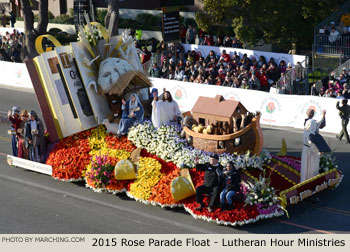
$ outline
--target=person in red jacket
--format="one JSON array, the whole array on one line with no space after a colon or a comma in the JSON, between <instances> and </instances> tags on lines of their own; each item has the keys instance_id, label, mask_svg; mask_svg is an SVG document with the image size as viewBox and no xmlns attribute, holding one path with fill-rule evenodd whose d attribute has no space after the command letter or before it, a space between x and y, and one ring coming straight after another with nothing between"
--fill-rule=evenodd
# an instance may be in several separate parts
<instances>
[{"instance_id":1,"label":"person in red jacket","mask_svg":"<svg viewBox=\"0 0 350 252\"><path fill-rule=\"evenodd\" d=\"M260 69L260 70L257 76L260 82L261 91L267 91L268 93L269 89L269 84L268 79L266 75L266 74L263 69Z\"/></svg>"},{"instance_id":2,"label":"person in red jacket","mask_svg":"<svg viewBox=\"0 0 350 252\"><path fill-rule=\"evenodd\" d=\"M220 60L221 58L225 61L223 62L229 63L231 60L230 55L226 53L226 50L223 50L221 55Z\"/></svg>"},{"instance_id":3,"label":"person in red jacket","mask_svg":"<svg viewBox=\"0 0 350 252\"><path fill-rule=\"evenodd\" d=\"M150 60L152 55L151 52L150 53L145 45L142 49L143 53L141 57L141 63L142 65L149 61Z\"/></svg>"},{"instance_id":4,"label":"person in red jacket","mask_svg":"<svg viewBox=\"0 0 350 252\"><path fill-rule=\"evenodd\" d=\"M18 130L22 121L19 115L20 111L20 108L16 106L12 108L12 112L10 109L8 112L8 118L11 123L11 130L14 130L16 133L12 135L12 146L13 156L18 156L17 140L20 135L20 131L19 133Z\"/></svg>"}]
</instances>

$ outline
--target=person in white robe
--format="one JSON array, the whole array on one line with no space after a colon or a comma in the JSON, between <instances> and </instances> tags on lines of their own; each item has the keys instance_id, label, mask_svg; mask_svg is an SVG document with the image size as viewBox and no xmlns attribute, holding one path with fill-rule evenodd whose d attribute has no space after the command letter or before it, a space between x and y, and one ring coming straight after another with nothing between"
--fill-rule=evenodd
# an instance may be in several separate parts
<instances>
[{"instance_id":1,"label":"person in white robe","mask_svg":"<svg viewBox=\"0 0 350 252\"><path fill-rule=\"evenodd\" d=\"M310 110L308 113L308 118L305 123L303 137L303 147L301 161L301 168L300 175L301 179L300 182L307 180L319 174L319 169L320 153L316 145L312 143L309 137L311 133L312 134L318 133L320 126L325 118L325 111L323 111L323 116L321 120L317 121L313 119L314 111Z\"/></svg>"},{"instance_id":2,"label":"person in white robe","mask_svg":"<svg viewBox=\"0 0 350 252\"><path fill-rule=\"evenodd\" d=\"M163 99L159 102L156 94L154 94L154 99L152 103L152 122L154 126L154 127L158 128L163 124L164 124L168 123L172 121L176 121L181 115L177 102L173 100L171 95L169 91L164 91L163 95Z\"/></svg>"}]
</instances>

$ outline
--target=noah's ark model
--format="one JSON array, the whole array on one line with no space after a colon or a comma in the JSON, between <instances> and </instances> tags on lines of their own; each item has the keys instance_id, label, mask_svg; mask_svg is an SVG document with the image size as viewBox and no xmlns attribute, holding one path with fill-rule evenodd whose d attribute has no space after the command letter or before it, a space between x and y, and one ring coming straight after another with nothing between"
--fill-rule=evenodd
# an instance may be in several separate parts
<instances>
[{"instance_id":1,"label":"noah's ark model","mask_svg":"<svg viewBox=\"0 0 350 252\"><path fill-rule=\"evenodd\" d=\"M184 131L187 139L193 147L206 151L220 154L223 153L244 153L250 150L253 154L258 154L261 152L263 144L263 135L260 126L260 113L258 112L255 114L248 112L247 110L240 102L231 100L225 100L222 95L218 95L214 98L206 97L199 97L191 111L191 115L195 124L184 126Z\"/></svg>"}]
</instances>

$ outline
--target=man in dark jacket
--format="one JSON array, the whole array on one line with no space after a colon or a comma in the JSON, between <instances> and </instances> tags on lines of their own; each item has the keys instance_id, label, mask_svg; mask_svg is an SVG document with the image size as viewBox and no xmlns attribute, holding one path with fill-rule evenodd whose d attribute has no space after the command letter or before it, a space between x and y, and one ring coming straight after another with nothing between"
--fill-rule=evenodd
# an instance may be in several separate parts
<instances>
[{"instance_id":1,"label":"man in dark jacket","mask_svg":"<svg viewBox=\"0 0 350 252\"><path fill-rule=\"evenodd\" d=\"M339 135L336 135L336 136L340 141L345 134L345 137L346 143L350 143L349 135L347 130L347 126L349 122L350 112L350 106L346 103L348 103L348 100L347 99L343 99L342 101L342 105L340 108L339 103L339 101L337 102L336 107L339 111L339 116L341 117L342 125L342 130Z\"/></svg>"},{"instance_id":2,"label":"man in dark jacket","mask_svg":"<svg viewBox=\"0 0 350 252\"><path fill-rule=\"evenodd\" d=\"M222 166L218 162L219 158L217 154L213 154L210 158L209 163L203 164L198 164L198 156L195 161L197 171L198 170L205 171L203 185L196 187L196 201L201 205L195 210L201 211L204 207L203 198L203 194L211 194L209 203L208 208L208 212L213 212L212 207L217 203L221 189L220 182L220 178L222 175Z\"/></svg>"}]
</instances>

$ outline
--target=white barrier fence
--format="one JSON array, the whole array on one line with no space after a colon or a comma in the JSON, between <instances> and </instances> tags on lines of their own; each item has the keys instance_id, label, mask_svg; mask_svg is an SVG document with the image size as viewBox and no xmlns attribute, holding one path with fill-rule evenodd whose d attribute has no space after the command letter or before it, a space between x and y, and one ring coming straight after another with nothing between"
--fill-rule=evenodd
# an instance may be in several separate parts
<instances>
[{"instance_id":1,"label":"white barrier fence","mask_svg":"<svg viewBox=\"0 0 350 252\"><path fill-rule=\"evenodd\" d=\"M258 60L260 56L264 56L268 62L271 57L272 57L278 65L281 60L287 61L285 62L287 63L291 63L293 67L297 62L303 62L304 60L303 67L308 67L305 65L307 61L305 60L308 56L300 55L296 55L277 53L261 51L252 50L236 48L226 47L222 47L206 46L191 44L181 44L184 48L185 52L189 51L188 50L192 51L193 50L198 51L203 55L201 56L206 57L208 55L211 50L213 50L216 55L220 55L224 49L225 51L226 49L226 53L230 54L231 57L235 51L236 51L239 56L242 58L243 54L247 54L248 58L255 56L257 60Z\"/></svg>"},{"instance_id":2,"label":"white barrier fence","mask_svg":"<svg viewBox=\"0 0 350 252\"><path fill-rule=\"evenodd\" d=\"M327 110L326 121L326 127L321 131L332 133L339 133L341 129L341 123L336 106L337 99L311 96L285 95L268 93L259 91L210 85L199 84L155 78L150 78L154 86L161 92L165 88L170 91L173 97L179 105L181 111L190 111L199 96L215 97L218 94L223 95L225 99L234 99L241 102L248 110L253 112L258 111L262 112L261 124L273 126L290 127L302 129L306 116L306 112L310 107L316 110L315 118L320 120L322 110ZM33 88L29 74L25 64L0 61L0 84L17 87Z\"/></svg>"},{"instance_id":3,"label":"white barrier fence","mask_svg":"<svg viewBox=\"0 0 350 252\"><path fill-rule=\"evenodd\" d=\"M337 99L311 96L285 95L268 93L260 91L242 89L219 86L200 84L195 84L187 82L182 82L155 78L151 78L153 84L161 93L164 87L171 92L172 96L178 103L181 111L187 111L191 110L198 97L201 96L214 97L219 94L224 96L225 99L233 99L239 101L251 112L259 111L262 113L261 124L272 126L290 127L303 129L306 113L309 108L315 109L315 119L321 119L322 110L327 110L326 119L326 127L321 131L332 133L339 133L341 129L341 122L336 105Z\"/></svg>"},{"instance_id":4,"label":"white barrier fence","mask_svg":"<svg viewBox=\"0 0 350 252\"><path fill-rule=\"evenodd\" d=\"M27 69L25 64L23 63L17 63L2 61L0 61L0 84L11 86L13 86L23 88L33 88L33 86Z\"/></svg>"}]
</instances>

